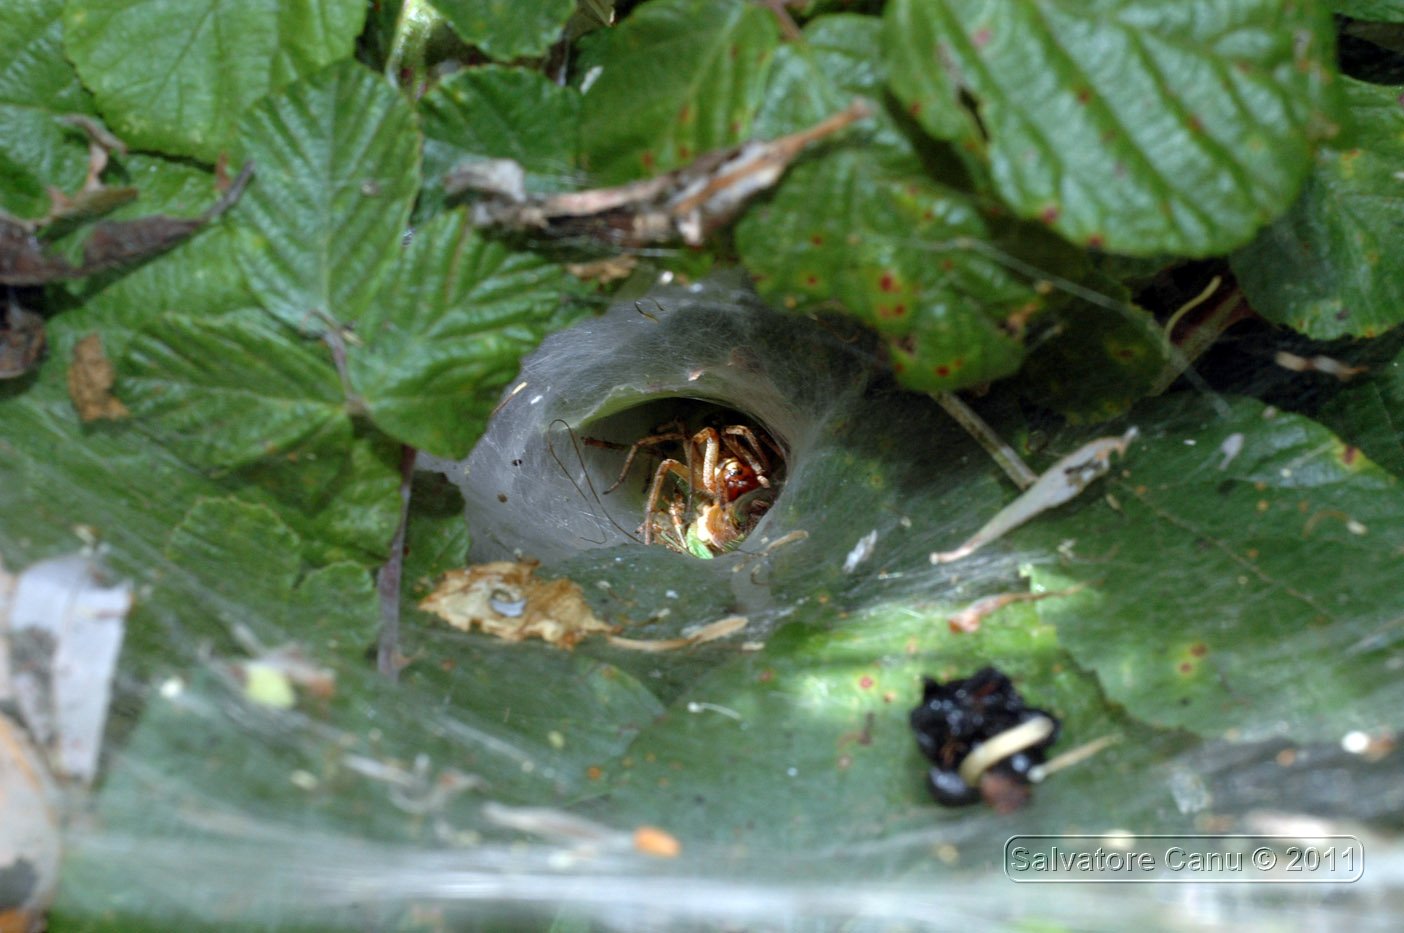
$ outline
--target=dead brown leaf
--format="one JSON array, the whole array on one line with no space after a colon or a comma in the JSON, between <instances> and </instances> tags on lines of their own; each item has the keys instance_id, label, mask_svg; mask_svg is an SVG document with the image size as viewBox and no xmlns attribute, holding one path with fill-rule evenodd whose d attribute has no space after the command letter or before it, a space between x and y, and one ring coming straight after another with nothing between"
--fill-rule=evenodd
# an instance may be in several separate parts
<instances>
[{"instance_id":1,"label":"dead brown leaf","mask_svg":"<svg viewBox=\"0 0 1404 933\"><path fill-rule=\"evenodd\" d=\"M611 635L608 640L611 645L629 650L658 653L678 650L716 640L742 630L750 623L746 616L729 616L713 622L689 634L678 638L655 640L646 640L632 639Z\"/></svg>"},{"instance_id":2,"label":"dead brown leaf","mask_svg":"<svg viewBox=\"0 0 1404 933\"><path fill-rule=\"evenodd\" d=\"M128 221L104 221L94 225L83 248L82 263L76 266L50 249L37 235L38 228L51 220L68 221L85 218L97 210L106 210L136 194L130 189L88 189L71 199L56 197L53 217L38 221L23 221L0 214L0 284L33 285L87 276L151 257L175 246L218 217L237 200L251 177L253 166L251 161L215 204L194 219L155 215Z\"/></svg>"},{"instance_id":3,"label":"dead brown leaf","mask_svg":"<svg viewBox=\"0 0 1404 933\"><path fill-rule=\"evenodd\" d=\"M558 647L570 649L586 636L597 633L611 634L617 630L594 615L577 584L569 579L534 580L536 562L498 561L447 572L435 589L418 605L421 609L439 616L455 628L466 631L479 628L488 634L512 642L538 638Z\"/></svg>"},{"instance_id":4,"label":"dead brown leaf","mask_svg":"<svg viewBox=\"0 0 1404 933\"><path fill-rule=\"evenodd\" d=\"M0 379L18 378L32 369L42 354L45 344L45 334L42 317L23 308L12 297L0 314Z\"/></svg>"},{"instance_id":5,"label":"dead brown leaf","mask_svg":"<svg viewBox=\"0 0 1404 933\"><path fill-rule=\"evenodd\" d=\"M105 355L100 336L96 333L91 333L81 339L74 345L72 359L68 372L68 387L71 399L81 419L85 422L102 419L122 419L130 413L123 403L110 393L115 380L115 369Z\"/></svg>"},{"instance_id":6,"label":"dead brown leaf","mask_svg":"<svg viewBox=\"0 0 1404 933\"><path fill-rule=\"evenodd\" d=\"M585 281L592 281L604 284L623 279L632 274L638 263L638 257L629 253L591 261L565 264L569 273Z\"/></svg>"}]
</instances>

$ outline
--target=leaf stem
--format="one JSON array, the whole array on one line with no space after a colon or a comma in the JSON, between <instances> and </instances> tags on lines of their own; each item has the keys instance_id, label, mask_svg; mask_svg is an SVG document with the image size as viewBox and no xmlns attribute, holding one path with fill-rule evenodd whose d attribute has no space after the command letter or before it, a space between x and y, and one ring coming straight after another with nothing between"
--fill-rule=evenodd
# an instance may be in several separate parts
<instances>
[{"instance_id":1,"label":"leaf stem","mask_svg":"<svg viewBox=\"0 0 1404 933\"><path fill-rule=\"evenodd\" d=\"M404 0L396 24L385 66L386 77L397 86L409 88L412 97L418 97L427 71L426 62L426 50L429 40L440 21L440 15L427 0ZM408 71L408 81L401 82L403 71Z\"/></svg>"},{"instance_id":2,"label":"leaf stem","mask_svg":"<svg viewBox=\"0 0 1404 933\"><path fill-rule=\"evenodd\" d=\"M1020 490L1026 490L1037 481L1038 475L1024 463L1015 450L1008 445L983 419L952 392L939 392L934 396L939 405L976 440L1004 471Z\"/></svg>"}]
</instances>

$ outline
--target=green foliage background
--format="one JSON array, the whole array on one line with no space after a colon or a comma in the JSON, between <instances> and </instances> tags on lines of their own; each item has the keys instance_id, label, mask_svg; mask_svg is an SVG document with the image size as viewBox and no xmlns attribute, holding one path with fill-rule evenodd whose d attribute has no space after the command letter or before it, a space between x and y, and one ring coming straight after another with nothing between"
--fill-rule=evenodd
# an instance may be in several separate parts
<instances>
[{"instance_id":1,"label":"green foliage background","mask_svg":"<svg viewBox=\"0 0 1404 933\"><path fill-rule=\"evenodd\" d=\"M51 188L74 194L85 179L88 145L66 116L90 116L126 141L103 178L141 191L112 217L194 216L215 200L222 168L254 160L255 181L227 215L175 249L122 271L19 293L46 316L48 355L34 373L0 385L0 553L10 568L77 547L76 526L94 530L115 570L144 587L129 628L111 766L95 803L108 825L180 832L179 806L195 787L249 817L419 845L442 845L427 823L384 804L384 787L328 764L334 748L404 765L421 755L483 776L491 800L575 808L618 826L666 825L694 856L686 871L754 870L748 856L871 841L939 822L952 833L1094 825L1097 805L1142 832L1193 823L1136 785L1147 767L1211 743L1331 744L1347 729L1390 730L1404 692L1395 671L1404 506L1396 328L1404 317L1403 89L1399 3L1292 0L937 0L790 4L797 35L766 6L741 0L647 0L607 27L608 3L317 0L10 0L0 11L9 59L0 65L0 209L21 220L45 217ZM1005 565L977 587L927 568L921 540L883 556L883 572L931 575L921 598L835 577L865 514L893 514L967 535L1014 495L989 462L932 451L905 486L929 398L894 393L812 466L810 524L855 475L873 477L787 571L792 616L756 656L709 649L662 662L584 646L573 654L446 632L412 607L424 581L465 561L468 537L454 492L419 477L409 510L402 683L382 681L370 660L381 612L373 582L400 520L400 450L466 456L522 358L540 341L660 273L741 267L767 302L794 315L847 315L874 334L873 370L920 394L996 385L981 409L1039 466L1130 420L1145 437L1103 492L1039 520L1010 539L1034 586L1081 591L1000 611L977 636L952 636L944 619L980 594L1030 586ZM683 166L707 150L804 129L858 98L874 104L874 116L813 148L730 229L703 250L650 255L623 287L582 281L565 268L608 247L523 241L476 229L440 179L464 158L514 158L535 193L623 183ZM1021 824L940 812L927 803L904 718L924 672L956 676L988 662L1010 669L1031 699L1064 715L1068 746L1115 730L1127 740L1041 790ZM1174 363L1164 319L1218 271L1288 347L1370 365L1348 386L1311 373L1306 401L1291 402L1264 360L1239 361L1224 384L1159 395L1158 374ZM253 708L205 660L237 656L236 623L271 646L293 642L338 673L335 700L278 717ZM129 419L82 424L65 389L73 344L99 333ZM146 917L140 880L78 858L57 927L95 915ZM688 593L695 570L687 559L654 554L618 570L572 565L626 590L653 575ZM1365 21L1375 29L1371 69L1344 74L1336 37ZM153 773L180 775L160 819L141 808ZM726 612L702 591L668 623L675 631ZM834 748L867 718L879 725L842 769ZM699 697L724 703L748 724L688 714ZM454 802L445 818L478 826L476 791ZM166 703L153 687L174 677L200 702ZM921 853L907 853L873 877L924 871ZM535 766L483 750L483 735L514 748ZM287 783L293 770L317 777L313 794ZM1244 452L1215 467L1231 436Z\"/></svg>"}]
</instances>

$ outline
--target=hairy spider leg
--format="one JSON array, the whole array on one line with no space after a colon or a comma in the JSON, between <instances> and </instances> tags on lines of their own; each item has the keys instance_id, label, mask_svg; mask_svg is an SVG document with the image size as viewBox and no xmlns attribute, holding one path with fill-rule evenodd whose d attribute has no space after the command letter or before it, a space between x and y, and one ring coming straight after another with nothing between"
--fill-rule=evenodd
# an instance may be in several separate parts
<instances>
[{"instance_id":1,"label":"hairy spider leg","mask_svg":"<svg viewBox=\"0 0 1404 933\"><path fill-rule=\"evenodd\" d=\"M607 495L619 487L625 480L640 449L644 447L657 446L667 443L685 443L687 439L685 435L679 432L656 434L643 438L631 445L620 473L617 479L603 494Z\"/></svg>"},{"instance_id":2,"label":"hairy spider leg","mask_svg":"<svg viewBox=\"0 0 1404 933\"><path fill-rule=\"evenodd\" d=\"M724 500L724 487L720 488L717 479L717 468L720 457L721 443L718 433L714 428L707 427L700 430L692 437L692 448L703 448L702 486L711 498L720 501Z\"/></svg>"},{"instance_id":3,"label":"hairy spider leg","mask_svg":"<svg viewBox=\"0 0 1404 933\"><path fill-rule=\"evenodd\" d=\"M667 458L661 462L655 473L653 481L649 489L644 516L643 532L645 545L652 544L653 517L658 511L658 501L661 495L664 483L670 472L684 479L688 479L688 474L681 462L672 458Z\"/></svg>"},{"instance_id":4,"label":"hairy spider leg","mask_svg":"<svg viewBox=\"0 0 1404 933\"><path fill-rule=\"evenodd\" d=\"M685 505L682 497L675 496L672 500L669 507L669 513L677 541L677 547L684 552L687 548L687 538L684 521L684 514Z\"/></svg>"},{"instance_id":5,"label":"hairy spider leg","mask_svg":"<svg viewBox=\"0 0 1404 933\"><path fill-rule=\"evenodd\" d=\"M744 461L754 473L760 485L766 488L770 487L768 475L769 463L755 434L750 428L740 425L732 425L724 428L723 433L728 450ZM740 443L731 438L740 437L751 446L750 452Z\"/></svg>"}]
</instances>

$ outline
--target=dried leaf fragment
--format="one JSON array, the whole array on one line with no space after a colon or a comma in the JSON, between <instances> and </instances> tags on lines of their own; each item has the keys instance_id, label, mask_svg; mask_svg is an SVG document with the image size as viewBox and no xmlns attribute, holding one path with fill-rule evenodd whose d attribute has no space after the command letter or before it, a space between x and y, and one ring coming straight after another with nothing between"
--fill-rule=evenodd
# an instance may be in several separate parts
<instances>
[{"instance_id":1,"label":"dried leaf fragment","mask_svg":"<svg viewBox=\"0 0 1404 933\"><path fill-rule=\"evenodd\" d=\"M455 628L465 631L478 627L486 633L510 642L536 638L569 650L586 636L596 633L612 633L617 630L594 615L577 584L568 579L541 581L533 578L537 562L497 561L449 571L430 594L420 602L419 608L439 616Z\"/></svg>"},{"instance_id":2,"label":"dried leaf fragment","mask_svg":"<svg viewBox=\"0 0 1404 933\"><path fill-rule=\"evenodd\" d=\"M681 637L669 639L653 640L644 640L625 638L613 635L608 638L610 645L629 650L658 653L679 650L719 639L745 629L750 622L746 616L728 616L708 624Z\"/></svg>"},{"instance_id":3,"label":"dried leaf fragment","mask_svg":"<svg viewBox=\"0 0 1404 933\"><path fill-rule=\"evenodd\" d=\"M1274 362L1280 367L1296 372L1319 372L1333 376L1343 382L1348 381L1355 376L1368 371L1368 366L1354 366L1324 355L1317 355L1310 357L1304 357L1280 349L1275 355Z\"/></svg>"},{"instance_id":4,"label":"dried leaf fragment","mask_svg":"<svg viewBox=\"0 0 1404 933\"><path fill-rule=\"evenodd\" d=\"M252 175L253 166L252 162L246 164L234 183L217 202L198 217L184 218L156 215L129 221L105 221L94 225L84 246L82 262L75 266L62 256L50 251L36 234L36 225L0 214L0 284L34 285L91 275L152 256L171 248L217 218L237 201ZM106 209L112 206L111 199L125 197L119 189L115 194L90 193L56 208L63 218L92 210L96 204Z\"/></svg>"},{"instance_id":5,"label":"dried leaf fragment","mask_svg":"<svg viewBox=\"0 0 1404 933\"><path fill-rule=\"evenodd\" d=\"M67 379L70 397L81 419L85 422L102 419L120 419L128 416L129 412L125 405L110 393L115 380L115 369L105 355L99 333L91 333L79 340L74 346Z\"/></svg>"},{"instance_id":6,"label":"dried leaf fragment","mask_svg":"<svg viewBox=\"0 0 1404 933\"><path fill-rule=\"evenodd\" d=\"M641 825L635 829L633 836L634 848L641 853L660 858L676 858L681 852L681 843L675 836L658 827L647 825Z\"/></svg>"},{"instance_id":7,"label":"dried leaf fragment","mask_svg":"<svg viewBox=\"0 0 1404 933\"><path fill-rule=\"evenodd\" d=\"M1014 592L997 594L979 599L960 611L948 617L948 625L951 632L957 633L978 631L984 618L1012 604L1023 602L1034 602L1050 597L1071 595L1082 589L1085 583L1073 587L1061 590L1038 592Z\"/></svg>"},{"instance_id":8,"label":"dried leaf fragment","mask_svg":"<svg viewBox=\"0 0 1404 933\"><path fill-rule=\"evenodd\" d=\"M12 296L0 314L0 379L18 378L32 369L43 352L46 340L42 316L24 309Z\"/></svg>"},{"instance_id":9,"label":"dried leaf fragment","mask_svg":"<svg viewBox=\"0 0 1404 933\"><path fill-rule=\"evenodd\" d=\"M566 270L581 280L605 284L626 278L633 273L638 263L638 258L630 254L624 254L592 261L566 264Z\"/></svg>"}]
</instances>

